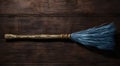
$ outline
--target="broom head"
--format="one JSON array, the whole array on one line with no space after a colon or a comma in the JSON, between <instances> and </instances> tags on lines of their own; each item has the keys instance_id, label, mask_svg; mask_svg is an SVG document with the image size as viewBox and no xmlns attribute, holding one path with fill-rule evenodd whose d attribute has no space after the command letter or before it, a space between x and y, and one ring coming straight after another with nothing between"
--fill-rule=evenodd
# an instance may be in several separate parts
<instances>
[{"instance_id":1,"label":"broom head","mask_svg":"<svg viewBox=\"0 0 120 66\"><path fill-rule=\"evenodd\" d=\"M97 27L89 28L89 29L78 32L72 33L71 35L71 39L75 41L84 45L85 46L89 46L97 48L101 50L113 50L115 45L114 41L115 27L113 23L110 24Z\"/></svg>"}]
</instances>

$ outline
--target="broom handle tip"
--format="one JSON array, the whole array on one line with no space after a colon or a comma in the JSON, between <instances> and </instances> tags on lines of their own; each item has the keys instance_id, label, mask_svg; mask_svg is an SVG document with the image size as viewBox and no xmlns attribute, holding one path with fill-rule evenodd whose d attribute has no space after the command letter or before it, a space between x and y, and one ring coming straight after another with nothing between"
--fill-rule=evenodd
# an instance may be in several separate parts
<instances>
[{"instance_id":1,"label":"broom handle tip","mask_svg":"<svg viewBox=\"0 0 120 66\"><path fill-rule=\"evenodd\" d=\"M4 37L6 39L12 39L16 38L16 35L12 34L5 34Z\"/></svg>"}]
</instances>

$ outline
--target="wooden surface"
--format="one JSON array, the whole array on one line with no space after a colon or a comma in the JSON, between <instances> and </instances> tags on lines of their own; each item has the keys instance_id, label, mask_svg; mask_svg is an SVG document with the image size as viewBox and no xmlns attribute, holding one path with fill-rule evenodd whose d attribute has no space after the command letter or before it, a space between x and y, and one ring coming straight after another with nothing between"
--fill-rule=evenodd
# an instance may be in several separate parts
<instances>
[{"instance_id":1,"label":"wooden surface","mask_svg":"<svg viewBox=\"0 0 120 66\"><path fill-rule=\"evenodd\" d=\"M120 21L120 0L0 0L0 66L22 66L20 65L27 66L102 66L100 65L107 66L120 66L120 25L119 27ZM115 38L116 42L116 46L114 51L113 52L105 51L101 51L94 49L85 48L85 47L70 40L23 40L11 41L7 41L3 38L5 33L24 34L34 34L47 33L49 34L70 33L86 29L106 23L110 23L112 22L116 23L115 24L117 29Z\"/></svg>"}]
</instances>

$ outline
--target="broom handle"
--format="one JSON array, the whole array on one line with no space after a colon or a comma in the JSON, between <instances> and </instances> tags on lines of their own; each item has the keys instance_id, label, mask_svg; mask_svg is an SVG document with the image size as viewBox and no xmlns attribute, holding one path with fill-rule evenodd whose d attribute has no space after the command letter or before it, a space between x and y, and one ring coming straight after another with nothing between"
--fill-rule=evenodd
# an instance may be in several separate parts
<instances>
[{"instance_id":1,"label":"broom handle","mask_svg":"<svg viewBox=\"0 0 120 66\"><path fill-rule=\"evenodd\" d=\"M70 38L70 34L45 34L31 35L23 35L9 34L5 34L4 37L6 39L66 39Z\"/></svg>"}]
</instances>

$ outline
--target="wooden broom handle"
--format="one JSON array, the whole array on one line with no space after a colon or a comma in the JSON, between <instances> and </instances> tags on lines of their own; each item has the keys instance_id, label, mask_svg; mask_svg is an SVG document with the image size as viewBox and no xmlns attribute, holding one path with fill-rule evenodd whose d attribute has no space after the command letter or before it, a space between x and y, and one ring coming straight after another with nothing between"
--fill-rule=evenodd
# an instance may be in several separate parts
<instances>
[{"instance_id":1,"label":"wooden broom handle","mask_svg":"<svg viewBox=\"0 0 120 66\"><path fill-rule=\"evenodd\" d=\"M65 39L70 38L70 34L45 34L31 35L24 35L10 34L5 34L4 37L6 39L63 39L64 38Z\"/></svg>"}]
</instances>

